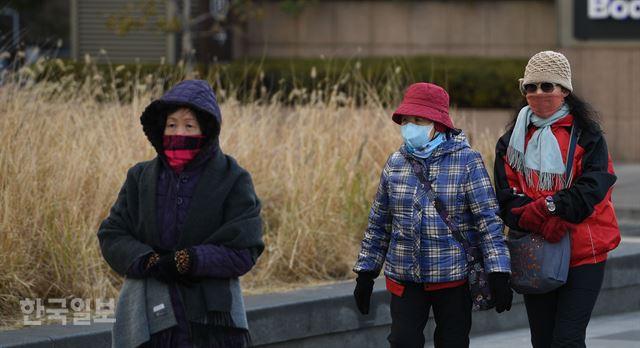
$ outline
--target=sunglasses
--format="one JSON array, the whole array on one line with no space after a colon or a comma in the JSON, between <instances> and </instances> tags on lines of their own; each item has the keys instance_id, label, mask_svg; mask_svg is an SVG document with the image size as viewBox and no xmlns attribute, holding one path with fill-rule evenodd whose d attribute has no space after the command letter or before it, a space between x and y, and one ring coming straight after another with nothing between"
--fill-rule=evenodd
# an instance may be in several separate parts
<instances>
[{"instance_id":1,"label":"sunglasses","mask_svg":"<svg viewBox=\"0 0 640 348\"><path fill-rule=\"evenodd\" d=\"M549 82L543 82L541 83L532 83L526 84L522 86L521 90L523 94L534 93L539 89L541 89L544 93L548 93L553 92L553 91L558 84Z\"/></svg>"}]
</instances>

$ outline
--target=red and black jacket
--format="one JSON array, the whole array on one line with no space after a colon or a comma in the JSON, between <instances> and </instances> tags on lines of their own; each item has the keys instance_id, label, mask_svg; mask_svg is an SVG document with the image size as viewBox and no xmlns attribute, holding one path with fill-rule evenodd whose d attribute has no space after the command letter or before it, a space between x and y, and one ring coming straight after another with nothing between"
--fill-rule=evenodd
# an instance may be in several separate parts
<instances>
[{"instance_id":1,"label":"red and black jacket","mask_svg":"<svg viewBox=\"0 0 640 348\"><path fill-rule=\"evenodd\" d=\"M616 247L620 241L620 234L616 216L611 199L612 187L616 180L612 163L604 136L601 132L582 131L576 149L573 161L574 174L572 183L568 188L557 191L545 191L537 189L537 176L533 188L528 187L523 174L515 171L506 160L507 149L511 135L511 130L500 138L496 146L496 156L494 168L494 177L501 218L509 228L518 229L519 216L511 213L511 209L525 205L540 197L553 196L557 209L556 214L567 221L578 225L571 236L572 245L571 266L596 263L606 260L608 252ZM569 115L551 125L552 132L556 137L566 162L573 116ZM526 145L536 129L536 126L530 126L525 139Z\"/></svg>"}]
</instances>

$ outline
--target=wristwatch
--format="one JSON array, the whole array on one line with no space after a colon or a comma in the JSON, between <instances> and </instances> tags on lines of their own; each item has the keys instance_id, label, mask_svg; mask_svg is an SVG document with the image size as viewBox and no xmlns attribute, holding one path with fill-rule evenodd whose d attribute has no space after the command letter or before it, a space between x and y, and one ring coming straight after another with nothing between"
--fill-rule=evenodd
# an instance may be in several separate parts
<instances>
[{"instance_id":1,"label":"wristwatch","mask_svg":"<svg viewBox=\"0 0 640 348\"><path fill-rule=\"evenodd\" d=\"M546 205L548 210L552 215L555 214L556 210L556 205L554 201L552 196L547 196L545 199Z\"/></svg>"}]
</instances>

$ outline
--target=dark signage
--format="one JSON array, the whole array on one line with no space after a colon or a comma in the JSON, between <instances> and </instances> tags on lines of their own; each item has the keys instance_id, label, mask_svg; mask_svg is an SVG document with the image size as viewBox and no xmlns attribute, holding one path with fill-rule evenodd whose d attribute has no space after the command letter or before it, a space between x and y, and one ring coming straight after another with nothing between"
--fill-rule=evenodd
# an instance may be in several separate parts
<instances>
[{"instance_id":1,"label":"dark signage","mask_svg":"<svg viewBox=\"0 0 640 348\"><path fill-rule=\"evenodd\" d=\"M593 39L600 40L640 40L640 0L574 0L574 34L575 38L585 40Z\"/></svg>"}]
</instances>

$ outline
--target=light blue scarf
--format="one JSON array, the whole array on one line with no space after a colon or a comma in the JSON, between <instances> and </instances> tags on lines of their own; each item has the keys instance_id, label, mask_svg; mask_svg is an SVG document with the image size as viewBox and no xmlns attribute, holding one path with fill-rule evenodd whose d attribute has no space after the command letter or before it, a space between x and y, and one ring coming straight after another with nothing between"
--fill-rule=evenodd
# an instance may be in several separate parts
<instances>
[{"instance_id":1,"label":"light blue scarf","mask_svg":"<svg viewBox=\"0 0 640 348\"><path fill-rule=\"evenodd\" d=\"M440 145L446 141L446 133L436 132L434 136L423 148L419 149L415 149L408 144L404 143L406 148L409 153L417 157L424 159L430 157L434 150L438 148Z\"/></svg>"},{"instance_id":2,"label":"light blue scarf","mask_svg":"<svg viewBox=\"0 0 640 348\"><path fill-rule=\"evenodd\" d=\"M527 186L533 187L533 172L539 176L538 189L548 191L552 189L559 190L564 186L565 163L557 140L551 129L551 125L566 116L569 112L569 106L565 103L561 108L548 118L542 118L534 114L528 105L522 108L519 113L509 143L507 154L508 162L512 168L525 175ZM531 123L538 128L533 134L525 149L525 139L528 127Z\"/></svg>"}]
</instances>

